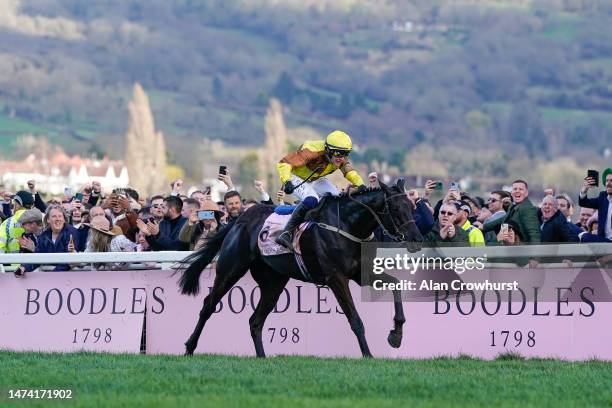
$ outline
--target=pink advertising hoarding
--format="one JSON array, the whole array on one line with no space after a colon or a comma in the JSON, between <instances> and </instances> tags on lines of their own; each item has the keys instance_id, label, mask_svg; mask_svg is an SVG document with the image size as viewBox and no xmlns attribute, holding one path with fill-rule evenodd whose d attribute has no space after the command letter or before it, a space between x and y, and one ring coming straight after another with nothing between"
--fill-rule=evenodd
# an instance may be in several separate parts
<instances>
[{"instance_id":1,"label":"pink advertising hoarding","mask_svg":"<svg viewBox=\"0 0 612 408\"><path fill-rule=\"evenodd\" d=\"M0 274L0 348L21 351L57 351L66 352L86 350L112 352L139 352L145 312L146 285L144 272L114 272L64 272L30 273L21 279L16 279L12 273Z\"/></svg>"},{"instance_id":2,"label":"pink advertising hoarding","mask_svg":"<svg viewBox=\"0 0 612 408\"><path fill-rule=\"evenodd\" d=\"M508 316L508 304L502 302L497 312L495 303L485 303L486 313L479 302L461 302L458 307L455 299L446 299L435 302L404 303L406 318L403 343L399 349L392 349L387 342L387 335L393 324L393 303L360 302L360 287L352 284L351 289L366 330L366 336L374 357L403 358L424 358L463 353L489 359L510 350L525 356L550 357L578 360L593 358L612 360L612 327L607 323L612 315L612 303L578 302L573 303L555 302L527 302L521 311L521 304L513 304ZM277 305L276 311L270 314L264 328L264 346L268 355L287 354L357 357L361 355L356 340L330 289L291 280ZM181 296L176 287L165 283L168 278L166 273L150 274L149 281L153 286L166 289L161 297L165 306L162 314L147 314L147 353L183 354L185 342L194 328L204 296L213 284L213 271L205 271L201 279L201 293L197 298ZM259 295L254 281L247 274L224 298L218 312L208 320L195 353L216 353L254 356L248 321Z\"/></svg>"},{"instance_id":3,"label":"pink advertising hoarding","mask_svg":"<svg viewBox=\"0 0 612 408\"><path fill-rule=\"evenodd\" d=\"M67 351L86 350L139 352L145 306L146 310L146 349L149 354L183 354L185 342L195 325L203 299L213 282L214 270L207 270L202 274L200 295L195 297L180 296L176 282L178 277L167 271L34 273L24 279L15 279L12 274L0 275L0 348L19 350L56 350ZM404 339L399 349L392 349L385 340L392 325L393 304L360 302L360 290L355 284L351 288L366 329L366 335L374 357L407 358L422 358L463 353L490 359L508 350L527 356L553 357L577 360L593 358L612 360L612 329L608 323L612 314L612 303L594 302L527 302L524 308L502 302L498 311L495 303L459 302L449 298L437 302L403 303L407 321L404 327ZM356 339L329 289L291 280L276 309L269 317L264 328L264 344L268 355L290 354L324 356L360 356ZM259 297L259 290L248 274L231 290L208 322L200 339L196 353L215 353L251 356L255 355L249 330L248 320Z\"/></svg>"}]
</instances>

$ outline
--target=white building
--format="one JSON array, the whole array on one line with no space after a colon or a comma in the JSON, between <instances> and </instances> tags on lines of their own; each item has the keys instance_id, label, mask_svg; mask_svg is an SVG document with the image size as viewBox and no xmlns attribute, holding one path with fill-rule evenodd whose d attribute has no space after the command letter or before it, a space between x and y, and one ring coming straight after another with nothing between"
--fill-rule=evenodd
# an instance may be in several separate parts
<instances>
[{"instance_id":1,"label":"white building","mask_svg":"<svg viewBox=\"0 0 612 408\"><path fill-rule=\"evenodd\" d=\"M50 158L40 158L31 153L25 160L20 162L8 161L0 161L0 179L5 189L13 192L27 188L27 180L35 180L38 191L55 195L63 194L66 187L71 188L73 192L77 192L84 185L98 180L106 192L115 188L128 186L129 180L127 169L122 161L112 161L107 158L101 159L84 159L79 156L70 157L60 151Z\"/></svg>"}]
</instances>

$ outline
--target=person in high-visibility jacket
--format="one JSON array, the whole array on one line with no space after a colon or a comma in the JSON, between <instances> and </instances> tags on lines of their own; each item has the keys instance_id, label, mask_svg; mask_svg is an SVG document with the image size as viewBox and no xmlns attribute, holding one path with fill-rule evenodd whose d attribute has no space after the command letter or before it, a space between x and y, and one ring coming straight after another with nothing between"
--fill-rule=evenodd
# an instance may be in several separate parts
<instances>
[{"instance_id":1,"label":"person in high-visibility jacket","mask_svg":"<svg viewBox=\"0 0 612 408\"><path fill-rule=\"evenodd\" d=\"M30 192L24 191L20 191L12 198L13 216L4 221L0 226L0 253L18 253L20 250L19 238L21 238L25 232L25 230L22 226L20 220L23 214L34 205L34 197Z\"/></svg>"},{"instance_id":2,"label":"person in high-visibility jacket","mask_svg":"<svg viewBox=\"0 0 612 408\"><path fill-rule=\"evenodd\" d=\"M477 227L472 225L468 219L468 217L471 213L471 208L469 204L465 201L456 201L455 205L457 209L457 214L454 222L457 226L461 228L468 234L469 242L470 246L485 246L485 242L483 233Z\"/></svg>"},{"instance_id":3,"label":"person in high-visibility jacket","mask_svg":"<svg viewBox=\"0 0 612 408\"><path fill-rule=\"evenodd\" d=\"M343 131L335 130L328 135L325 140L305 141L297 151L288 154L279 161L277 168L285 194L292 194L301 200L300 204L294 211L284 230L276 239L277 243L291 249L292 231L303 221L305 214L317 204L320 197L328 192L334 195L340 194L338 190L325 176L340 169L346 179L358 188L365 188L363 179L347 160L352 148L352 142L350 136Z\"/></svg>"}]
</instances>

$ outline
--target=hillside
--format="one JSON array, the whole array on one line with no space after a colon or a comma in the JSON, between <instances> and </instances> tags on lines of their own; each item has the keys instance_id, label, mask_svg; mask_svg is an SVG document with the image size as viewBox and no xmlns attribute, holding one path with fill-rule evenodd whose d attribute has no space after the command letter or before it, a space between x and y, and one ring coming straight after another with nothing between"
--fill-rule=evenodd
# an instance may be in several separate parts
<instances>
[{"instance_id":1,"label":"hillside","mask_svg":"<svg viewBox=\"0 0 612 408\"><path fill-rule=\"evenodd\" d=\"M203 138L222 139L229 144L257 146L264 142L263 116L270 97L275 95L285 104L287 125L313 128L322 133L334 128L347 129L361 147L357 161L385 161L404 170L413 169L417 160L407 152L423 151L433 145L436 154L429 158L443 163L443 173L506 177L534 159L545 161L568 155L570 166L585 167L590 163L603 164L602 150L610 145L612 126L612 3L585 0L497 1L420 0L410 2L396 1L192 0L21 1L0 0L0 145L4 156L11 154L17 136L24 133L45 135L71 152L123 155L128 103L134 81L140 82L149 94L158 127L166 134L171 161L195 172L191 166Z\"/></svg>"}]
</instances>

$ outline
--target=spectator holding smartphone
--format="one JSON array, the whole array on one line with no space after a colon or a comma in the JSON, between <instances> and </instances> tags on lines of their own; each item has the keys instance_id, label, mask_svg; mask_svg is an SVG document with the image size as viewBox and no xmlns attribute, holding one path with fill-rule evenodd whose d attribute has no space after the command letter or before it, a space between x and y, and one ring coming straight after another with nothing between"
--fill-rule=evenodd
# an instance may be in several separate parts
<instances>
[{"instance_id":1,"label":"spectator holding smartphone","mask_svg":"<svg viewBox=\"0 0 612 408\"><path fill-rule=\"evenodd\" d=\"M126 237L134 243L136 240L136 235L138 231L137 218L137 214L130 210L130 202L127 196L124 194L114 191L104 202L104 206L110 210L110 214L113 225L119 226Z\"/></svg>"},{"instance_id":2,"label":"spectator holding smartphone","mask_svg":"<svg viewBox=\"0 0 612 408\"><path fill-rule=\"evenodd\" d=\"M204 203L206 200L210 200L211 188L209 185L204 191L198 190L195 191L191 193L190 198L192 198L198 201L200 206L201 207Z\"/></svg>"},{"instance_id":3,"label":"spectator holding smartphone","mask_svg":"<svg viewBox=\"0 0 612 408\"><path fill-rule=\"evenodd\" d=\"M455 227L455 221L458 211L459 211L455 205L451 203L445 203L441 205L439 212L438 219L429 233L425 235L424 240L429 246L469 246L469 238L467 233L459 227Z\"/></svg>"},{"instance_id":4,"label":"spectator holding smartphone","mask_svg":"<svg viewBox=\"0 0 612 408\"><path fill-rule=\"evenodd\" d=\"M183 208L181 212L182 216L188 219L193 212L197 212L200 208L200 202L195 199L191 198L186 198L183 202Z\"/></svg>"},{"instance_id":5,"label":"spectator holding smartphone","mask_svg":"<svg viewBox=\"0 0 612 408\"><path fill-rule=\"evenodd\" d=\"M179 239L183 242L189 244L189 250L198 250L204 245L209 237L216 232L221 224L220 218L223 214L216 203L208 199L199 210L194 209L189 216L188 222L184 224L179 234Z\"/></svg>"},{"instance_id":6,"label":"spectator holding smartphone","mask_svg":"<svg viewBox=\"0 0 612 408\"><path fill-rule=\"evenodd\" d=\"M183 226L188 220L181 215L183 204L182 200L178 197L174 196L169 196L164 199L167 209L164 219L158 224L155 222L149 222L145 224L142 220L137 219L137 223L139 230L145 233L147 241L153 251L175 251L188 250L189 245L179 240L179 234Z\"/></svg>"},{"instance_id":7,"label":"spectator holding smartphone","mask_svg":"<svg viewBox=\"0 0 612 408\"><path fill-rule=\"evenodd\" d=\"M89 206L95 206L102 205L103 196L101 184L99 181L92 181L91 185L84 186L83 191L83 196L84 196L83 200L89 204Z\"/></svg>"},{"instance_id":8,"label":"spectator holding smartphone","mask_svg":"<svg viewBox=\"0 0 612 408\"><path fill-rule=\"evenodd\" d=\"M227 191L235 191L235 188L232 181L229 171L226 166L222 165L219 169L218 180L222 181L227 187Z\"/></svg>"},{"instance_id":9,"label":"spectator holding smartphone","mask_svg":"<svg viewBox=\"0 0 612 408\"><path fill-rule=\"evenodd\" d=\"M522 245L522 238L519 231L518 225L514 221L510 221L501 225L500 231L497 235L497 242L502 245L509 246L518 245Z\"/></svg>"},{"instance_id":10,"label":"spectator holding smartphone","mask_svg":"<svg viewBox=\"0 0 612 408\"><path fill-rule=\"evenodd\" d=\"M77 231L69 222L69 216L61 206L53 205L48 207L44 218L44 222L46 228L39 237L38 242L35 249L35 253L76 253L79 239ZM23 265L14 273L18 276L22 276L24 272L28 272L37 268L37 265ZM57 264L53 270L56 271L65 271L70 270L70 266L66 264Z\"/></svg>"},{"instance_id":11,"label":"spectator holding smartphone","mask_svg":"<svg viewBox=\"0 0 612 408\"><path fill-rule=\"evenodd\" d=\"M597 222L597 235L581 233L581 242L608 242L612 241L612 168L606 168L602 175L602 182L605 188L596 198L587 198L588 189L595 187L597 183L596 179L591 175L586 177L580 191L578 204L582 207L591 208L597 210L598 215Z\"/></svg>"},{"instance_id":12,"label":"spectator holding smartphone","mask_svg":"<svg viewBox=\"0 0 612 408\"><path fill-rule=\"evenodd\" d=\"M529 193L527 182L519 179L514 181L512 185L512 191L511 195L513 199L513 203L508 210L506 215L483 225L483 232L496 231L502 223L507 223L511 220L515 222L526 244L537 244L541 242L541 234L537 208L532 204L528 197Z\"/></svg>"}]
</instances>

